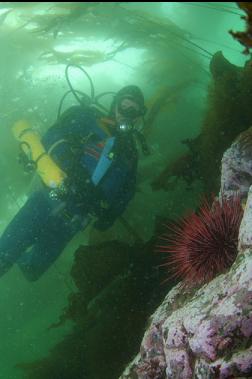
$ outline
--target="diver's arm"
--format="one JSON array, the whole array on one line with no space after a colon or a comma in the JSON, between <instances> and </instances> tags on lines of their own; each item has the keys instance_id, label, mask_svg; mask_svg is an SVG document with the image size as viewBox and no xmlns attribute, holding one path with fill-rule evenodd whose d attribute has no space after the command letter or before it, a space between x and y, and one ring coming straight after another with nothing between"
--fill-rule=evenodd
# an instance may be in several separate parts
<instances>
[{"instance_id":1,"label":"diver's arm","mask_svg":"<svg viewBox=\"0 0 252 379\"><path fill-rule=\"evenodd\" d=\"M102 211L100 216L96 222L94 223L94 227L100 231L104 231L112 226L118 217L120 217L126 209L129 203L135 195L136 183L136 179L134 174L132 177L128 177L124 185L113 198L113 201L107 209L105 207Z\"/></svg>"}]
</instances>

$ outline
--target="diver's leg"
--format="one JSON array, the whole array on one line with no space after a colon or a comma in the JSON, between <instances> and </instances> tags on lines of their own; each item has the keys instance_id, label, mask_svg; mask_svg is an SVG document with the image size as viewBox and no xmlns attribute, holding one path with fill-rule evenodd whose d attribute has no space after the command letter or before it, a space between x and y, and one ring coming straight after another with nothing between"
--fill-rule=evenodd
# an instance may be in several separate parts
<instances>
[{"instance_id":1,"label":"diver's leg","mask_svg":"<svg viewBox=\"0 0 252 379\"><path fill-rule=\"evenodd\" d=\"M45 229L46 222L50 214L51 210L50 202L48 200L47 194L42 191L34 192L15 216L3 233L0 239L0 276L7 272L25 250L33 244L35 243L44 227Z\"/></svg>"},{"instance_id":2,"label":"diver's leg","mask_svg":"<svg viewBox=\"0 0 252 379\"><path fill-rule=\"evenodd\" d=\"M56 218L50 217L47 231L41 234L37 242L30 251L28 251L20 257L17 263L27 280L34 281L38 280L42 275L55 261L77 232L84 228L88 223L89 218L88 217L81 221L80 219L75 222L66 222L66 220L58 217Z\"/></svg>"}]
</instances>

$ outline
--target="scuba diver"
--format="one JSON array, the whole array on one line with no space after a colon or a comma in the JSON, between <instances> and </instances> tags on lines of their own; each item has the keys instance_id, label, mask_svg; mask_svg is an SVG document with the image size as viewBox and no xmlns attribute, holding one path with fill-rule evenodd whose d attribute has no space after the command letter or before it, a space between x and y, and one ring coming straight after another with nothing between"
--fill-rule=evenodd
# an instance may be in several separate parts
<instances>
[{"instance_id":1,"label":"scuba diver","mask_svg":"<svg viewBox=\"0 0 252 379\"><path fill-rule=\"evenodd\" d=\"M130 85L123 88L114 96L109 113L107 117L95 107L78 105L69 107L48 130L40 141L27 121L21 120L15 124L13 130L23 149L31 152L32 159L28 163L35 165L37 172L41 178L41 187L33 192L2 234L0 241L0 276L7 272L15 262L28 280L35 281L50 267L77 232L84 230L90 221L94 220L93 226L97 229L103 231L111 227L117 218L122 214L135 192L138 156L137 151L137 139L138 130L136 126L143 117L146 111L143 94L137 86ZM48 174L54 170L53 178Z\"/></svg>"}]
</instances>

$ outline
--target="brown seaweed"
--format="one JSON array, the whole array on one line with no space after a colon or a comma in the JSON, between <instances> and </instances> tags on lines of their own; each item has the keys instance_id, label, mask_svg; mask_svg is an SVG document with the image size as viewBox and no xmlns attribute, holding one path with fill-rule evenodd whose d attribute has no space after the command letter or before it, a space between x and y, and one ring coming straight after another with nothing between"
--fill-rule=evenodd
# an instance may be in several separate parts
<instances>
[{"instance_id":1,"label":"brown seaweed","mask_svg":"<svg viewBox=\"0 0 252 379\"><path fill-rule=\"evenodd\" d=\"M245 54L249 54L251 49L252 49L252 4L248 2L237 2L239 8L243 10L246 14L247 15L240 17L246 21L246 30L243 32L236 32L230 31L229 33L236 39L244 46L245 46L245 50L242 52Z\"/></svg>"},{"instance_id":2,"label":"brown seaweed","mask_svg":"<svg viewBox=\"0 0 252 379\"><path fill-rule=\"evenodd\" d=\"M210 69L212 77L212 82L209 88L208 103L208 110L202 125L201 131L198 137L189 143L187 143L189 153L179 157L177 161L167 163L167 167L163 171L151 185L154 190L162 189L166 190L170 188L171 182L178 178L184 179L188 184L192 184L196 179L201 181L204 187L204 191L208 194L219 191L220 166L223 153L239 134L251 126L252 114L252 94L251 90L252 72L252 67L249 60L243 68L237 67L224 58L221 52L215 54L210 63Z\"/></svg>"},{"instance_id":3,"label":"brown seaweed","mask_svg":"<svg viewBox=\"0 0 252 379\"><path fill-rule=\"evenodd\" d=\"M66 64L70 63L87 66L91 66L99 63L103 63L110 60L113 60L117 53L127 48L127 44L123 42L123 43L113 50L109 52L94 50L76 49L70 52L57 51L53 49L50 49L40 54L39 59L44 61L48 64Z\"/></svg>"},{"instance_id":4,"label":"brown seaweed","mask_svg":"<svg viewBox=\"0 0 252 379\"><path fill-rule=\"evenodd\" d=\"M167 290L167 287L160 288L161 277L156 267L160 262L159 257L153 252L155 241L154 239L144 244L136 244L130 248L127 244L113 241L91 246L82 246L76 251L75 260L71 273L77 289L69 298L69 303L59 324L70 319L74 324L74 330L55 346L46 358L30 363L20 363L17 367L23 370L28 379L68 379L72 378L79 379L87 378L92 379L102 378L107 379L116 379L138 345L145 327L146 322L149 315L159 303ZM170 282L170 286L175 284Z\"/></svg>"}]
</instances>

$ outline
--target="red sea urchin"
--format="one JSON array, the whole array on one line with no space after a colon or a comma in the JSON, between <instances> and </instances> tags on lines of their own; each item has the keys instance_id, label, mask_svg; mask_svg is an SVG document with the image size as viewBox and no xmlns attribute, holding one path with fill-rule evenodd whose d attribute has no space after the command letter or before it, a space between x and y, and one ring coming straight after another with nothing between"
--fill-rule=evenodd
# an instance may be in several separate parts
<instances>
[{"instance_id":1,"label":"red sea urchin","mask_svg":"<svg viewBox=\"0 0 252 379\"><path fill-rule=\"evenodd\" d=\"M184 285L191 286L208 282L231 266L234 261L237 254L238 234L243 212L238 196L230 200L222 199L221 203L216 201L213 207L205 200L198 213L193 213L185 217L178 223L171 225L167 225L169 232L161 238L165 241L165 245L158 246L158 251L162 252L169 253L168 262L161 266L168 266L171 270L172 277L176 277L183 281Z\"/></svg>"}]
</instances>

